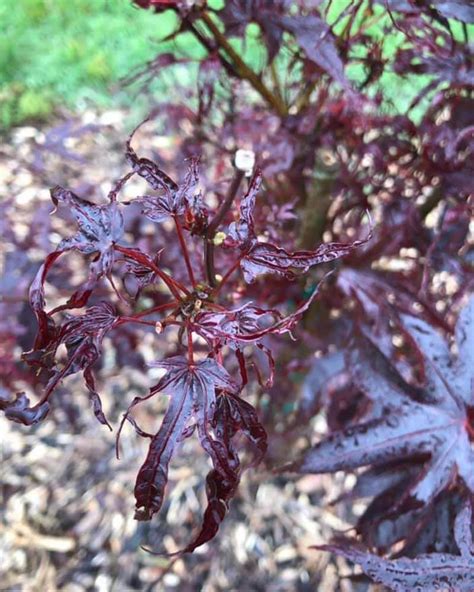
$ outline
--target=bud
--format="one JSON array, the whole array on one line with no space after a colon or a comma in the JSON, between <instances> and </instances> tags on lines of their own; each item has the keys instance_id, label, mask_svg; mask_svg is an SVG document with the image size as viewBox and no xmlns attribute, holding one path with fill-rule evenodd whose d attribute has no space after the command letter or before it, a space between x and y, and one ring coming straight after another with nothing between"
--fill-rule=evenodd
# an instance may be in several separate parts
<instances>
[{"instance_id":1,"label":"bud","mask_svg":"<svg viewBox=\"0 0 474 592\"><path fill-rule=\"evenodd\" d=\"M221 232L217 232L213 239L213 243L215 246L219 246L223 243L226 238L226 234L224 232L220 231Z\"/></svg>"},{"instance_id":2,"label":"bud","mask_svg":"<svg viewBox=\"0 0 474 592\"><path fill-rule=\"evenodd\" d=\"M245 177L250 177L252 173L253 169L255 165L255 153L250 150L238 149L235 154L234 166L239 170L245 173Z\"/></svg>"}]
</instances>

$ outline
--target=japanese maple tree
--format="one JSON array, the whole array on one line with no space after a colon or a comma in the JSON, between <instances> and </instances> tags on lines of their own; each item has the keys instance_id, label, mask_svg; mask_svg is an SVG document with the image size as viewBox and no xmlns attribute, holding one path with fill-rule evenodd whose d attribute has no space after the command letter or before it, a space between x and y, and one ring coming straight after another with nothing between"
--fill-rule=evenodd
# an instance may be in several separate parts
<instances>
[{"instance_id":1,"label":"japanese maple tree","mask_svg":"<svg viewBox=\"0 0 474 592\"><path fill-rule=\"evenodd\" d=\"M345 505L360 497L368 500L352 538L337 536L323 548L360 565L367 576L393 590L473 589L472 506L474 495L474 408L473 187L474 77L471 41L474 9L468 0L356 0L343 3L319 0L231 0L227 2L135 0L135 6L155 11L158 30L162 11L172 10L177 26L165 41L192 37L201 57L164 52L128 79L152 98L154 78L184 64L194 68L196 86L191 97L176 85L173 103L167 98L154 107L150 119L160 132L177 138L173 149L147 158L140 156L132 133L124 150L130 170L112 187L106 204L96 205L59 186L50 191L54 206L68 208L77 225L77 233L63 239L39 269L30 287L30 302L38 323L38 337L23 359L48 376L40 397L33 405L24 393L2 398L0 405L8 419L29 425L44 420L54 402L54 392L65 377L82 371L95 416L107 426L92 368L102 354L105 337L135 327L176 335L174 354L152 363L163 374L146 396L135 398L125 413L117 436L128 422L150 446L135 483L136 519L149 521L163 505L170 461L183 440L195 434L213 465L206 479L207 505L200 530L182 552L190 552L215 537L246 468L263 461L290 480L296 473L355 472L356 484L337 501ZM46 306L45 288L51 275L73 250L87 258L87 278L52 309ZM170 397L163 422L150 434L134 418L134 410L161 392ZM140 225L128 225L124 213L134 208L157 229L151 240L141 242ZM142 177L148 192L123 201L121 191L132 177ZM312 418L323 414L328 428L309 449L300 444L314 438ZM265 408L249 402L252 389L269 392L270 404ZM161 286L152 306L144 306L141 296L151 286ZM68 351L61 365L57 351Z\"/></svg>"}]
</instances>

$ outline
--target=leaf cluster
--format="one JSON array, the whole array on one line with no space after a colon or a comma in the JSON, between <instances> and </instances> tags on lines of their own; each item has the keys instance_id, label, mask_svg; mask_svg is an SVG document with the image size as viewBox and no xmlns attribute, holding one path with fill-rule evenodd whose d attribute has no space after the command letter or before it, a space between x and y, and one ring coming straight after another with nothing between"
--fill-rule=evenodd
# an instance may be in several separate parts
<instances>
[{"instance_id":1,"label":"leaf cluster","mask_svg":"<svg viewBox=\"0 0 474 592\"><path fill-rule=\"evenodd\" d=\"M213 466L206 478L207 505L200 530L182 552L190 552L216 535L246 469L263 461L296 473L353 472L357 484L338 501L347 509L356 497L368 502L351 539L338 537L323 548L359 564L370 578L393 589L472 589L472 499L474 494L473 265L472 216L473 130L472 9L469 2L358 0L339 9L334 2L231 0L218 8L206 2L136 0L138 7L173 11L178 23L168 42L190 34L205 51L197 69L195 97L163 101L153 114L159 131L179 136L168 163L165 155L139 156L129 137L124 154L130 169L112 188L105 203L95 204L60 186L50 192L55 206L68 209L78 229L47 256L31 284L30 303L38 323L38 335L25 360L46 375L38 403L31 405L25 394L0 399L6 417L24 424L38 423L50 412L56 388L67 376L81 371L97 418L107 424L91 367L100 359L106 337L118 349L120 330L175 334L175 352L153 364L163 374L145 397L136 397L122 416L150 446L135 483L136 519L150 520L164 504L170 462L184 440L195 434ZM48 310L45 287L72 251L86 259L86 280ZM150 80L192 58L169 53L154 60L134 76L146 94ZM144 431L139 420L141 406L162 392L170 398L162 423L152 432ZM384 90L386 79L418 80L410 100L390 110ZM249 25L256 25L256 41L265 54L258 66L245 58ZM314 438L311 419L320 412L326 418L328 431L304 451L294 445ZM121 191L132 176L147 183L147 192L124 201ZM157 229L148 241L140 233L143 218ZM391 53L377 33L380 28L397 43ZM268 392L271 402L265 409L253 395ZM144 305L143 294L153 294L153 305Z\"/></svg>"}]
</instances>

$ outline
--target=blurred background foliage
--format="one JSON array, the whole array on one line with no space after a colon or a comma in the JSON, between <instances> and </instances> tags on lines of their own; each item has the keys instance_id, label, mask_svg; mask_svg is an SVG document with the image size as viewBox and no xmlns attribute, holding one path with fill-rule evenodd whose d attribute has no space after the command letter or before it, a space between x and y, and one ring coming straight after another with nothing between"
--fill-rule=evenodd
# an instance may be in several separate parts
<instances>
[{"instance_id":1,"label":"blurred background foliage","mask_svg":"<svg viewBox=\"0 0 474 592\"><path fill-rule=\"evenodd\" d=\"M105 108L130 107L136 120L150 109L150 96L141 96L138 87L126 86L120 81L160 53L171 52L192 60L173 69L171 77L164 73L152 86L154 99L158 100L165 94L178 93L178 87L192 88L198 66L191 61L202 53L202 49L190 35L183 34L173 41L163 41L174 29L176 23L175 14L168 12L159 15L135 8L129 0L1 0L0 9L0 128L6 129L23 123L47 121L59 108L78 112L86 107ZM419 90L429 82L431 76L419 76L402 79L394 73L385 73L379 83L385 97L384 109L403 112ZM245 41L233 40L234 44L251 66L258 70L265 59L264 50L257 41L258 25L249 25ZM384 40L384 57L392 57L402 41L402 33L386 35L383 29L389 16L382 5L373 8L380 12L380 20L366 32L375 38ZM350 0L336 0L331 3L328 20L333 23ZM347 73L352 80L359 81L364 79L364 71L356 65ZM452 21L453 34L457 37L462 35L461 24ZM279 59L278 66L282 72L287 70L284 56ZM222 0L214 0L209 3L215 7L222 5ZM344 26L344 18L335 28L336 32ZM413 117L420 116L423 104Z\"/></svg>"}]
</instances>

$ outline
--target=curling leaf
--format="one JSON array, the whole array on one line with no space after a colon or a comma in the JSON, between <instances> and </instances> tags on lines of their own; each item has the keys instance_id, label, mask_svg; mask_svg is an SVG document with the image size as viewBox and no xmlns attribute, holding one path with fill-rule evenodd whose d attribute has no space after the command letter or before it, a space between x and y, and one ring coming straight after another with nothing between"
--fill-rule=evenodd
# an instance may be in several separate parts
<instances>
[{"instance_id":1,"label":"curling leaf","mask_svg":"<svg viewBox=\"0 0 474 592\"><path fill-rule=\"evenodd\" d=\"M33 362L44 368L49 368L50 362L55 357L57 350L61 344L65 344L67 348L67 360L62 368L53 368L41 398L34 406L30 407L28 398L23 394L18 395L15 401L4 408L5 414L11 420L28 425L41 421L47 414L50 407L49 398L64 378L82 370L94 413L99 421L111 429L104 415L99 395L96 390L94 377L92 373L92 366L100 358L102 342L106 334L117 322L117 318L114 308L105 301L98 305L89 308L83 315L71 316L55 331L54 336L45 349L36 353L41 353L41 358Z\"/></svg>"},{"instance_id":2,"label":"curling leaf","mask_svg":"<svg viewBox=\"0 0 474 592\"><path fill-rule=\"evenodd\" d=\"M225 369L214 360L209 359L193 364L183 357L176 356L155 364L159 367L165 368L167 372L157 385L151 389L149 397L161 391L170 394L170 403L160 428L152 439L147 457L139 472L135 486L136 508L136 518L140 520L150 520L160 509L163 502L164 492L168 478L168 468L175 446L182 436L193 414L202 430L206 430L214 415L216 392L216 388L234 389L235 387ZM134 406L143 400L135 399L128 411Z\"/></svg>"},{"instance_id":3,"label":"curling leaf","mask_svg":"<svg viewBox=\"0 0 474 592\"><path fill-rule=\"evenodd\" d=\"M229 501L234 497L240 478L242 470L234 438L241 433L251 445L254 456L253 465L259 463L265 454L267 447L267 437L254 409L251 405L236 395L224 392L217 396L215 413L211 423L212 427L212 434L201 430L200 436L203 446L210 456L215 467L208 475L206 481L206 489L208 501L208 505L205 511L201 529L195 538L182 552L191 552L199 546L209 541L216 535L220 525L227 514Z\"/></svg>"},{"instance_id":4,"label":"curling leaf","mask_svg":"<svg viewBox=\"0 0 474 592\"><path fill-rule=\"evenodd\" d=\"M184 181L179 185L163 172L157 164L150 159L139 157L131 146L132 134L127 143L127 151L126 156L135 173L144 178L153 189L159 192L159 196L144 195L134 200L142 205L142 213L154 222L162 222L173 216L182 215L185 211L188 204L196 207L196 191L199 180L197 159L191 159Z\"/></svg>"},{"instance_id":5,"label":"curling leaf","mask_svg":"<svg viewBox=\"0 0 474 592\"><path fill-rule=\"evenodd\" d=\"M229 234L234 246L238 246L241 250L241 268L246 282L251 283L261 274L270 273L276 274L290 279L294 277L294 270L305 272L312 266L328 262L342 257L350 253L355 249L370 240L371 234L364 240L359 240L349 244L344 244L335 242L322 244L314 251L298 251L290 252L273 244L259 241L255 232L253 215L257 194L261 186L262 178L260 171L257 171L251 181L246 194L240 204L240 216L238 221L231 224Z\"/></svg>"}]
</instances>

